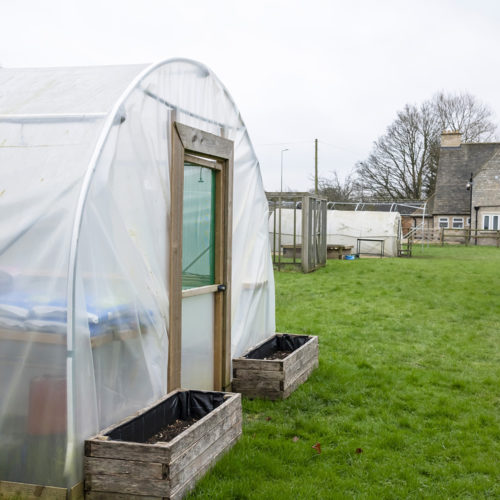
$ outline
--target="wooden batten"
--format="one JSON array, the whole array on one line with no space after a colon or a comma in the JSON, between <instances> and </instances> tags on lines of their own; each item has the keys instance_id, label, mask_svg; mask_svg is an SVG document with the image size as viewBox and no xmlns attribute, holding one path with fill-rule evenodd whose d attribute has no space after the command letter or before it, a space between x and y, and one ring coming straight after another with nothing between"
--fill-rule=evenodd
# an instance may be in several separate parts
<instances>
[{"instance_id":1,"label":"wooden batten","mask_svg":"<svg viewBox=\"0 0 500 500\"><path fill-rule=\"evenodd\" d=\"M238 369L247 370L272 371L283 371L283 364L278 360L261 360L242 358L237 358L233 360L233 371Z\"/></svg>"},{"instance_id":2,"label":"wooden batten","mask_svg":"<svg viewBox=\"0 0 500 500\"><path fill-rule=\"evenodd\" d=\"M264 380L284 380L285 375L283 371L253 370L249 369L235 369L234 374L235 378L239 379L259 381Z\"/></svg>"},{"instance_id":3,"label":"wooden batten","mask_svg":"<svg viewBox=\"0 0 500 500\"><path fill-rule=\"evenodd\" d=\"M247 390L257 391L262 390L278 391L282 390L283 381L276 380L272 379L268 379L256 380L252 378L250 379L239 379L233 380L233 385L234 389L238 391L243 393Z\"/></svg>"},{"instance_id":4,"label":"wooden batten","mask_svg":"<svg viewBox=\"0 0 500 500\"><path fill-rule=\"evenodd\" d=\"M229 159L233 154L233 143L232 141L210 133L176 122L175 127L185 149L192 155L205 155L209 158L218 159Z\"/></svg>"},{"instance_id":5,"label":"wooden batten","mask_svg":"<svg viewBox=\"0 0 500 500\"><path fill-rule=\"evenodd\" d=\"M226 180L224 190L226 204L224 224L225 242L225 261L223 277L226 288L224 295L223 316L222 343L222 390L228 390L231 384L231 305L232 285L231 281L232 271L232 239L233 217L233 184L234 162L234 148L232 148L230 156L226 160Z\"/></svg>"},{"instance_id":6,"label":"wooden batten","mask_svg":"<svg viewBox=\"0 0 500 500\"><path fill-rule=\"evenodd\" d=\"M160 496L142 495L123 494L119 493L108 492L92 491L88 491L85 495L85 500L164 500L164 497Z\"/></svg>"},{"instance_id":7,"label":"wooden batten","mask_svg":"<svg viewBox=\"0 0 500 500\"><path fill-rule=\"evenodd\" d=\"M147 462L132 460L116 459L110 458L104 461L99 457L86 457L85 465L86 471L89 475L108 475L128 477L130 475L135 475L144 479L163 479L166 473L166 467L163 463Z\"/></svg>"},{"instance_id":8,"label":"wooden batten","mask_svg":"<svg viewBox=\"0 0 500 500\"><path fill-rule=\"evenodd\" d=\"M216 188L215 211L216 216L215 225L215 283L225 284L225 276L224 272L225 262L225 236L224 226L225 212L224 208L226 203L224 189L226 170L225 165L223 165L222 172L216 175ZM224 294L220 293L216 293L214 297L214 370L213 388L220 390L223 387L222 378L223 351L222 347L224 324Z\"/></svg>"},{"instance_id":9,"label":"wooden batten","mask_svg":"<svg viewBox=\"0 0 500 500\"><path fill-rule=\"evenodd\" d=\"M84 500L84 493L83 482L81 482L69 489L58 487L37 485L6 481L0 481L0 498L4 499L15 498L19 498L25 500L37 500L41 499L54 500Z\"/></svg>"},{"instance_id":10,"label":"wooden batten","mask_svg":"<svg viewBox=\"0 0 500 500\"><path fill-rule=\"evenodd\" d=\"M182 337L181 333L182 313L182 228L183 202L183 188L184 148L176 127L172 126L171 135L172 158L170 168L171 199L170 214L168 218L170 243L169 248L169 325L168 332L169 342L168 365L168 379L167 388L169 392L181 386L181 369Z\"/></svg>"},{"instance_id":11,"label":"wooden batten","mask_svg":"<svg viewBox=\"0 0 500 500\"><path fill-rule=\"evenodd\" d=\"M209 285L201 287L190 289L182 290L182 296L183 298L195 296L204 294L217 292L218 286L219 285Z\"/></svg>"},{"instance_id":12,"label":"wooden batten","mask_svg":"<svg viewBox=\"0 0 500 500\"><path fill-rule=\"evenodd\" d=\"M184 156L185 161L194 163L194 164L202 166L219 171L222 170L222 165L218 161L214 160L210 160L205 158L201 156L185 153Z\"/></svg>"},{"instance_id":13,"label":"wooden batten","mask_svg":"<svg viewBox=\"0 0 500 500\"><path fill-rule=\"evenodd\" d=\"M157 447L149 444L114 441L87 440L85 443L85 453L86 457L90 457L106 459L110 458L115 459L131 461L146 461L156 463L164 463L170 461L170 449L163 447Z\"/></svg>"},{"instance_id":14,"label":"wooden batten","mask_svg":"<svg viewBox=\"0 0 500 500\"><path fill-rule=\"evenodd\" d=\"M122 494L127 494L140 495L144 493L151 496L168 497L170 494L170 486L168 481L164 480L143 479L119 476L91 474L92 475L86 475L85 480L86 488L101 492L114 492L118 491Z\"/></svg>"}]
</instances>

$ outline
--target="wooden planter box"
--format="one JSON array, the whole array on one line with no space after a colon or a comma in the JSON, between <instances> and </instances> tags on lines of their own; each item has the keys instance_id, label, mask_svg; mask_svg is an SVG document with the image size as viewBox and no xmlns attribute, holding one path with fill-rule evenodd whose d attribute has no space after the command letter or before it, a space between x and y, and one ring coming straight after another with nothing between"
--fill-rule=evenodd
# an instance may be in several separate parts
<instances>
[{"instance_id":1,"label":"wooden planter box","mask_svg":"<svg viewBox=\"0 0 500 500\"><path fill-rule=\"evenodd\" d=\"M84 462L86 499L122 499L126 498L169 499L180 499L194 486L196 482L217 460L220 456L234 445L242 432L241 424L242 420L241 399L239 394L217 392L177 390L169 394L153 405L144 409L116 425L110 427L85 442L85 455ZM170 441L151 444L144 443L161 429L179 419L183 420L189 417L201 418Z\"/></svg>"},{"instance_id":2,"label":"wooden planter box","mask_svg":"<svg viewBox=\"0 0 500 500\"><path fill-rule=\"evenodd\" d=\"M241 357L233 359L233 371L232 390L246 396L273 400L286 398L300 385L307 380L310 374L318 365L318 336L276 334L250 350ZM270 360L264 359L277 350L291 351L289 355L283 359Z\"/></svg>"}]
</instances>

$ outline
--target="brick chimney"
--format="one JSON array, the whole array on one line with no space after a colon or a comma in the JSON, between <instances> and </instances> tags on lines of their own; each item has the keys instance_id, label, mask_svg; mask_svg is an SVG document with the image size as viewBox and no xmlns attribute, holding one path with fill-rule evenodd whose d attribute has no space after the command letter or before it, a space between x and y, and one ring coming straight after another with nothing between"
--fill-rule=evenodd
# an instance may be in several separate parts
<instances>
[{"instance_id":1,"label":"brick chimney","mask_svg":"<svg viewBox=\"0 0 500 500\"><path fill-rule=\"evenodd\" d=\"M444 130L441 135L441 148L452 147L460 147L462 140L462 136L461 132L457 131L448 131Z\"/></svg>"}]
</instances>

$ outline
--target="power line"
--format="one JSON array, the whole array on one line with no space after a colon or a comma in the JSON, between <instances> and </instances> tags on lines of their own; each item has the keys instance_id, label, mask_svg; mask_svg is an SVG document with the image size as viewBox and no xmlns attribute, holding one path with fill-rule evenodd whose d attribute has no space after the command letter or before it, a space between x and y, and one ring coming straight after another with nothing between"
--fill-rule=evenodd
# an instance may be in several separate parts
<instances>
[{"instance_id":1,"label":"power line","mask_svg":"<svg viewBox=\"0 0 500 500\"><path fill-rule=\"evenodd\" d=\"M314 144L314 140L305 140L303 141L282 142L274 143L267 143L255 144L256 147L261 146L284 146L300 144ZM356 154L360 153L351 149L336 145L317 139L320 144L328 146L338 150L341 150Z\"/></svg>"},{"instance_id":2,"label":"power line","mask_svg":"<svg viewBox=\"0 0 500 500\"><path fill-rule=\"evenodd\" d=\"M321 144L329 146L335 149L338 149L354 153L358 154L358 152L354 151L354 150L336 145L320 140L319 141Z\"/></svg>"},{"instance_id":3,"label":"power line","mask_svg":"<svg viewBox=\"0 0 500 500\"><path fill-rule=\"evenodd\" d=\"M255 146L282 146L298 144L302 144L307 143L311 144L313 141L309 140L305 141L286 142L274 143L269 143L255 144Z\"/></svg>"}]
</instances>

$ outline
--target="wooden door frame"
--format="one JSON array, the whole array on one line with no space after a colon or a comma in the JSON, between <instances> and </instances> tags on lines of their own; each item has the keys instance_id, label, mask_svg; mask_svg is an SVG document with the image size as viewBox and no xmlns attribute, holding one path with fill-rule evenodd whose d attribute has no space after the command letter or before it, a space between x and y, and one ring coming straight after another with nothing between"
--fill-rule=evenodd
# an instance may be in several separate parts
<instances>
[{"instance_id":1,"label":"wooden door frame","mask_svg":"<svg viewBox=\"0 0 500 500\"><path fill-rule=\"evenodd\" d=\"M174 121L171 128L171 153L170 176L171 208L168 222L169 228L169 260L167 268L169 269L169 322L168 335L169 339L167 388L169 392L181 387L182 325L182 239L184 164L186 155L199 155L216 161L220 168L216 168L215 233L215 283L225 284L225 290L214 293L214 390L228 390L231 382L231 268L232 246L232 222L233 162L234 142L227 139Z\"/></svg>"}]
</instances>

